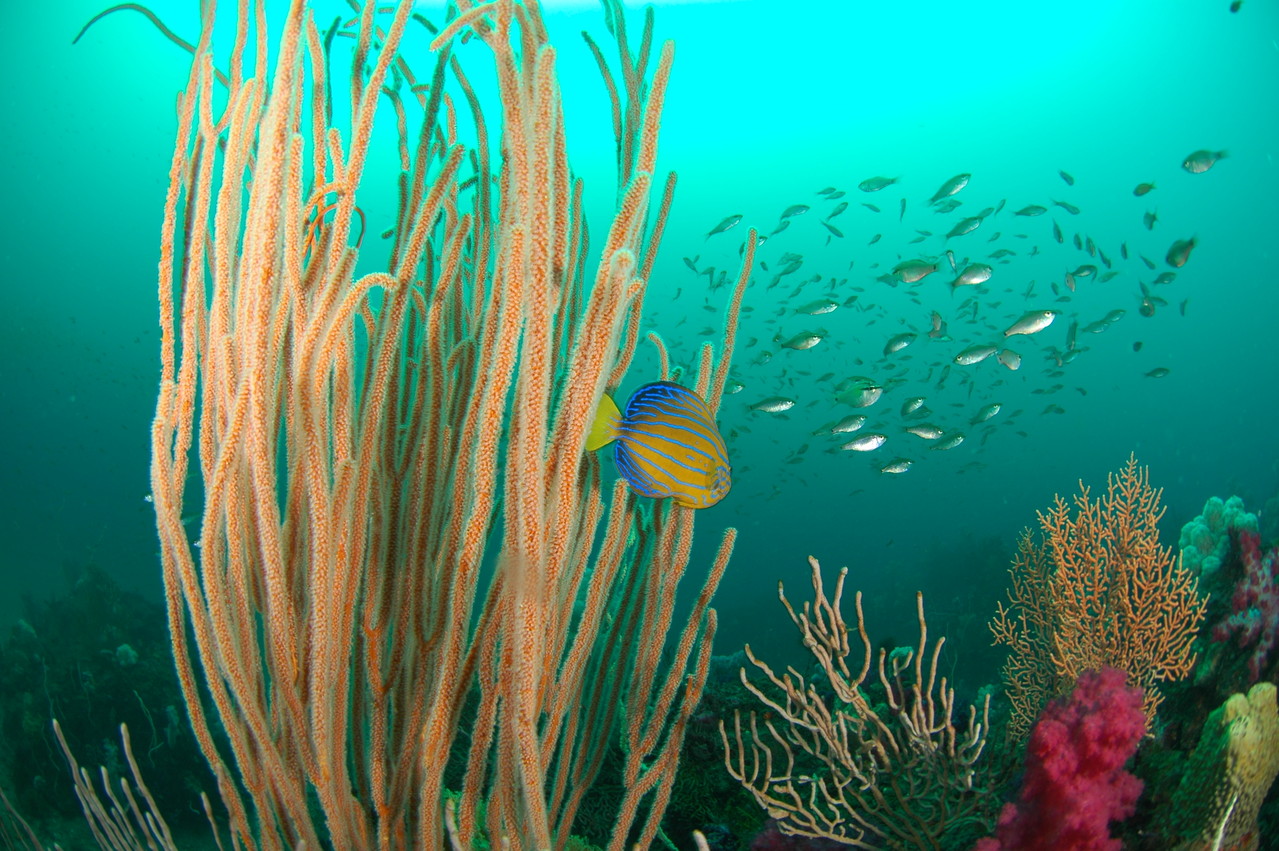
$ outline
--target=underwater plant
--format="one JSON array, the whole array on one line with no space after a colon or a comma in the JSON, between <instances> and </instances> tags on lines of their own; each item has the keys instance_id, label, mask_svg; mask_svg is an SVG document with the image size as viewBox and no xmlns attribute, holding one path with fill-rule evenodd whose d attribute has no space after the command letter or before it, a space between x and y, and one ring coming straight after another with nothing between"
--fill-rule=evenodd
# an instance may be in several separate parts
<instances>
[{"instance_id":1,"label":"underwater plant","mask_svg":"<svg viewBox=\"0 0 1279 851\"><path fill-rule=\"evenodd\" d=\"M617 156L616 204L591 275L582 183L569 164L556 58L537 4L459 2L439 28L405 0L389 10L367 1L353 18L323 26L305 0L292 0L272 51L262 10L238 4L226 73L214 66L214 3L204 3L179 119L164 213L160 261L161 379L152 434L151 482L174 656L195 737L215 776L236 846L354 849L509 843L520 848L562 848L613 744L620 747L611 835L587 837L612 849L653 840L669 800L685 728L702 691L716 622L710 603L736 539L727 529L692 611L677 622L674 592L690 560L695 513L669 499L639 499L625 480L610 489L585 441L598 402L624 380L638 344L644 294L676 181L655 178L658 133L674 46L654 43L652 10L632 45L619 2L605 2L606 23L618 46L619 71L588 37L611 101ZM688 377L711 422L723 393L756 239L750 231L718 353L704 344ZM198 533L183 524L188 468L196 468L204 489ZM364 270L365 227L386 220L384 269ZM495 91L473 86L466 45L491 52ZM337 35L353 39L350 69L335 69ZM375 131L378 115L395 117L392 133ZM389 209L366 187L382 182Z\"/></svg>"},{"instance_id":2,"label":"underwater plant","mask_svg":"<svg viewBox=\"0 0 1279 851\"><path fill-rule=\"evenodd\" d=\"M744 736L741 712L735 712L731 730L720 720L725 764L730 774L747 789L787 835L832 840L860 849L945 847L958 833L987 825L993 799L983 793L976 772L989 730L989 693L980 710L970 705L962 732L955 724L955 694L944 675L938 678L938 662L945 639L928 648L922 594L916 594L919 646L877 653L877 675L884 692L884 705L872 705L865 689L875 656L866 630L860 591L855 595L856 629L862 645L860 667L847 664L852 649L841 606L847 567L839 572L832 601L825 593L818 560L809 557L815 599L796 612L779 584L780 599L834 695L830 700L793 668L780 675L745 646L749 661L773 687L767 692L740 669L741 681L767 709L751 712Z\"/></svg>"},{"instance_id":3,"label":"underwater plant","mask_svg":"<svg viewBox=\"0 0 1279 851\"><path fill-rule=\"evenodd\" d=\"M1196 579L1167 548L1160 547L1157 525L1165 510L1160 503L1162 491L1150 488L1148 468L1140 468L1132 455L1122 470L1109 476L1106 495L1094 500L1084 484L1072 504L1057 495L1052 507L1038 515L1042 538L1036 543L1028 529L1021 535L1012 568L1008 607L1001 602L990 625L996 642L1011 648L1003 673L1012 709L1008 735L1023 739L1046 702L1073 687L1080 673L1113 667L1125 672L1143 689L1147 726L1152 727L1161 696L1156 683L1183 678L1194 668L1193 642L1204 615L1205 603L1198 597Z\"/></svg>"}]
</instances>

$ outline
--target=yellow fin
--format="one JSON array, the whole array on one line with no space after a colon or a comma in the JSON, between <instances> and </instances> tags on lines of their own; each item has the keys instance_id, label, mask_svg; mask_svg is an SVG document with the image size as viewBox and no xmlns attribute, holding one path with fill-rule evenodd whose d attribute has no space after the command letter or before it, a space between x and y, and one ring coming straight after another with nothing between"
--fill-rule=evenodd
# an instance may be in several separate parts
<instances>
[{"instance_id":1,"label":"yellow fin","mask_svg":"<svg viewBox=\"0 0 1279 851\"><path fill-rule=\"evenodd\" d=\"M617 427L621 419L621 413L617 405L608 394L602 396L593 422L587 436L586 449L590 451L594 451L614 441L617 437Z\"/></svg>"}]
</instances>

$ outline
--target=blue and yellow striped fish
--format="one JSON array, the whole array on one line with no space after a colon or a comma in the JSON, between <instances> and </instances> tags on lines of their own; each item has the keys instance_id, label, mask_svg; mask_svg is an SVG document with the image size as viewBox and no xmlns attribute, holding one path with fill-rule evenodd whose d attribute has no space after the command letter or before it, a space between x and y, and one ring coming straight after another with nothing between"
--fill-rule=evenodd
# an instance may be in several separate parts
<instances>
[{"instance_id":1,"label":"blue and yellow striped fish","mask_svg":"<svg viewBox=\"0 0 1279 851\"><path fill-rule=\"evenodd\" d=\"M690 508L704 508L715 504L727 494L731 486L731 473L725 444L707 405L694 391L668 380L645 384L632 394L623 414L608 395L603 397L587 440L587 449L592 451L614 442L614 460L619 473L638 494L655 498L671 498L679 505Z\"/></svg>"}]
</instances>

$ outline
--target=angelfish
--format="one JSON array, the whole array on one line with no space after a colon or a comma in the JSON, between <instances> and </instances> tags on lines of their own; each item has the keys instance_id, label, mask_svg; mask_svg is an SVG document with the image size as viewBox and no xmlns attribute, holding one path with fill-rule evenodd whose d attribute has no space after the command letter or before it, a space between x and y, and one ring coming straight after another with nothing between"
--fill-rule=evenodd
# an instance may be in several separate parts
<instances>
[{"instance_id":1,"label":"angelfish","mask_svg":"<svg viewBox=\"0 0 1279 851\"><path fill-rule=\"evenodd\" d=\"M660 381L642 385L631 396L623 413L607 394L602 399L587 438L586 449L591 452L612 443L614 459L618 472L637 494L654 498L672 498L677 505L689 508L706 508L720 501L731 488L731 471L725 444L707 404L696 392L673 382Z\"/></svg>"}]
</instances>

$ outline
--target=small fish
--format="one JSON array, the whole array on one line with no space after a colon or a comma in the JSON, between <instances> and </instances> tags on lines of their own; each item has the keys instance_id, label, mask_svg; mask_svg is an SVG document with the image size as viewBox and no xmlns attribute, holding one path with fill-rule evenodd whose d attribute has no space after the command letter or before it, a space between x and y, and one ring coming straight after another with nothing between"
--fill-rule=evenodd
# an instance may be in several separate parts
<instances>
[{"instance_id":1,"label":"small fish","mask_svg":"<svg viewBox=\"0 0 1279 851\"><path fill-rule=\"evenodd\" d=\"M804 331L784 341L774 340L784 348L800 351L811 349L818 345L823 340L823 336L820 332Z\"/></svg>"},{"instance_id":2,"label":"small fish","mask_svg":"<svg viewBox=\"0 0 1279 851\"><path fill-rule=\"evenodd\" d=\"M1065 183L1069 186L1073 186L1075 182L1073 176L1063 170L1059 170L1059 175Z\"/></svg>"},{"instance_id":3,"label":"small fish","mask_svg":"<svg viewBox=\"0 0 1279 851\"><path fill-rule=\"evenodd\" d=\"M962 443L965 439L965 435L961 432L953 432L941 438L929 448L936 451L945 451L956 447Z\"/></svg>"},{"instance_id":4,"label":"small fish","mask_svg":"<svg viewBox=\"0 0 1279 851\"><path fill-rule=\"evenodd\" d=\"M985 344L975 344L966 348L957 354L954 359L954 363L961 365L970 365L978 363L996 353L997 347L993 345Z\"/></svg>"},{"instance_id":5,"label":"small fish","mask_svg":"<svg viewBox=\"0 0 1279 851\"><path fill-rule=\"evenodd\" d=\"M881 209L877 206L873 204L865 202L862 202L862 206L870 210L875 213L881 212Z\"/></svg>"},{"instance_id":6,"label":"small fish","mask_svg":"<svg viewBox=\"0 0 1279 851\"><path fill-rule=\"evenodd\" d=\"M920 259L903 261L894 267L892 274L904 283L913 283L918 281L937 270L938 266L935 262L930 262Z\"/></svg>"},{"instance_id":7,"label":"small fish","mask_svg":"<svg viewBox=\"0 0 1279 851\"><path fill-rule=\"evenodd\" d=\"M1068 202L1053 200L1053 204L1060 207L1070 214L1073 215L1079 215L1080 211L1080 208Z\"/></svg>"},{"instance_id":8,"label":"small fish","mask_svg":"<svg viewBox=\"0 0 1279 851\"><path fill-rule=\"evenodd\" d=\"M1158 218L1156 212L1152 211L1148 211L1143 216L1143 222L1147 230L1152 231L1155 224Z\"/></svg>"},{"instance_id":9,"label":"small fish","mask_svg":"<svg viewBox=\"0 0 1279 851\"><path fill-rule=\"evenodd\" d=\"M1191 252L1194 248L1196 244L1196 238L1192 237L1187 240L1176 240L1170 248L1166 256L1166 262L1170 265L1179 268L1183 266L1188 260Z\"/></svg>"},{"instance_id":10,"label":"small fish","mask_svg":"<svg viewBox=\"0 0 1279 851\"><path fill-rule=\"evenodd\" d=\"M1062 231L1055 220L1052 223L1052 234L1054 239L1060 244L1064 244L1064 239Z\"/></svg>"},{"instance_id":11,"label":"small fish","mask_svg":"<svg viewBox=\"0 0 1279 851\"><path fill-rule=\"evenodd\" d=\"M796 314L813 315L821 315L829 313L839 308L839 303L827 299L819 299L796 309Z\"/></svg>"},{"instance_id":12,"label":"small fish","mask_svg":"<svg viewBox=\"0 0 1279 851\"><path fill-rule=\"evenodd\" d=\"M844 234L828 222L822 220L821 224L836 238L843 238Z\"/></svg>"},{"instance_id":13,"label":"small fish","mask_svg":"<svg viewBox=\"0 0 1279 851\"><path fill-rule=\"evenodd\" d=\"M950 284L952 291L962 286L969 286L981 284L989 280L993 272L992 267L986 264L970 264Z\"/></svg>"},{"instance_id":14,"label":"small fish","mask_svg":"<svg viewBox=\"0 0 1279 851\"><path fill-rule=\"evenodd\" d=\"M1049 327L1059 313L1053 310L1035 310L1026 313L1003 332L1005 337L1016 335L1030 335Z\"/></svg>"},{"instance_id":15,"label":"small fish","mask_svg":"<svg viewBox=\"0 0 1279 851\"><path fill-rule=\"evenodd\" d=\"M947 234L946 237L948 239L967 234L977 229L982 223L982 217L969 217L957 222Z\"/></svg>"},{"instance_id":16,"label":"small fish","mask_svg":"<svg viewBox=\"0 0 1279 851\"><path fill-rule=\"evenodd\" d=\"M742 214L729 215L707 233L706 238L726 231L734 227L741 222L743 218Z\"/></svg>"},{"instance_id":17,"label":"small fish","mask_svg":"<svg viewBox=\"0 0 1279 851\"><path fill-rule=\"evenodd\" d=\"M809 211L810 207L804 204L797 204L789 207L781 214L780 218L784 220L797 215L801 215Z\"/></svg>"},{"instance_id":18,"label":"small fish","mask_svg":"<svg viewBox=\"0 0 1279 851\"><path fill-rule=\"evenodd\" d=\"M988 420L995 416L1001 409L1001 403L992 403L985 406L978 411L970 421L970 424L975 425Z\"/></svg>"},{"instance_id":19,"label":"small fish","mask_svg":"<svg viewBox=\"0 0 1279 851\"><path fill-rule=\"evenodd\" d=\"M1170 369L1162 367L1157 367L1145 373L1145 376L1151 378L1163 378L1170 374Z\"/></svg>"},{"instance_id":20,"label":"small fish","mask_svg":"<svg viewBox=\"0 0 1279 851\"><path fill-rule=\"evenodd\" d=\"M944 198L954 195L963 189L969 182L971 178L971 174L967 173L963 173L955 176L943 183L929 201L930 204L934 204ZM904 212L904 200L903 202L903 214Z\"/></svg>"},{"instance_id":21,"label":"small fish","mask_svg":"<svg viewBox=\"0 0 1279 851\"><path fill-rule=\"evenodd\" d=\"M898 457L894 459L887 464L880 468L880 472L886 474L898 474L903 473L909 470L913 463L910 459Z\"/></svg>"},{"instance_id":22,"label":"small fish","mask_svg":"<svg viewBox=\"0 0 1279 851\"><path fill-rule=\"evenodd\" d=\"M852 433L857 431L863 427L867 419L866 415L854 414L843 418L829 428L829 433L836 434Z\"/></svg>"},{"instance_id":23,"label":"small fish","mask_svg":"<svg viewBox=\"0 0 1279 851\"><path fill-rule=\"evenodd\" d=\"M827 217L825 221L832 219L841 214L848 208L848 202L840 202Z\"/></svg>"},{"instance_id":24,"label":"small fish","mask_svg":"<svg viewBox=\"0 0 1279 851\"><path fill-rule=\"evenodd\" d=\"M848 379L837 387L835 401L857 408L868 407L874 404L882 395L884 387L878 384L871 379L859 376Z\"/></svg>"},{"instance_id":25,"label":"small fish","mask_svg":"<svg viewBox=\"0 0 1279 851\"><path fill-rule=\"evenodd\" d=\"M883 433L869 433L860 436L849 442L842 445L840 449L855 451L872 451L877 449L885 443L887 438Z\"/></svg>"},{"instance_id":26,"label":"small fish","mask_svg":"<svg viewBox=\"0 0 1279 851\"><path fill-rule=\"evenodd\" d=\"M1073 272L1073 276L1077 278L1094 276L1097 273L1098 269L1095 265L1089 264L1084 264L1076 268Z\"/></svg>"},{"instance_id":27,"label":"small fish","mask_svg":"<svg viewBox=\"0 0 1279 851\"><path fill-rule=\"evenodd\" d=\"M932 327L928 334L931 339L947 339L947 326L941 315L934 310L930 314L930 320Z\"/></svg>"},{"instance_id":28,"label":"small fish","mask_svg":"<svg viewBox=\"0 0 1279 851\"><path fill-rule=\"evenodd\" d=\"M884 347L883 352L885 356L895 353L907 347L916 340L917 334L909 332L905 332L894 336L888 340Z\"/></svg>"},{"instance_id":29,"label":"small fish","mask_svg":"<svg viewBox=\"0 0 1279 851\"><path fill-rule=\"evenodd\" d=\"M586 449L593 451L611 443L617 472L640 495L655 498L671 498L680 506L697 509L708 507L720 501L731 489L731 472L725 444L708 406L694 391L673 382L660 381L643 385L632 394L623 414L609 395L603 397L587 439Z\"/></svg>"},{"instance_id":30,"label":"small fish","mask_svg":"<svg viewBox=\"0 0 1279 851\"><path fill-rule=\"evenodd\" d=\"M878 242L882 238L882 234L877 233L872 236L873 237L869 240L868 245L872 245Z\"/></svg>"},{"instance_id":31,"label":"small fish","mask_svg":"<svg viewBox=\"0 0 1279 851\"><path fill-rule=\"evenodd\" d=\"M1136 186L1133 191L1133 196L1140 197L1145 195L1156 188L1156 184L1152 182L1148 183L1141 183Z\"/></svg>"},{"instance_id":32,"label":"small fish","mask_svg":"<svg viewBox=\"0 0 1279 851\"><path fill-rule=\"evenodd\" d=\"M901 416L905 417L915 413L921 409L925 402L925 397L919 396L908 398L901 406Z\"/></svg>"},{"instance_id":33,"label":"small fish","mask_svg":"<svg viewBox=\"0 0 1279 851\"><path fill-rule=\"evenodd\" d=\"M776 413L784 412L791 409L795 405L795 401L786 397L774 396L759 401L749 406L748 410L755 412Z\"/></svg>"},{"instance_id":34,"label":"small fish","mask_svg":"<svg viewBox=\"0 0 1279 851\"><path fill-rule=\"evenodd\" d=\"M1176 279L1177 273L1173 272L1163 272L1154 279L1152 283L1156 285L1163 285L1170 284Z\"/></svg>"},{"instance_id":35,"label":"small fish","mask_svg":"<svg viewBox=\"0 0 1279 851\"><path fill-rule=\"evenodd\" d=\"M898 182L899 178L890 178L878 176L864 180L858 184L858 188L862 191L868 193L879 191Z\"/></svg>"},{"instance_id":36,"label":"small fish","mask_svg":"<svg viewBox=\"0 0 1279 851\"><path fill-rule=\"evenodd\" d=\"M1227 151L1223 150L1218 151L1198 150L1186 157L1182 164L1182 168L1188 172L1196 174L1204 173L1210 169L1220 160L1227 157Z\"/></svg>"},{"instance_id":37,"label":"small fish","mask_svg":"<svg viewBox=\"0 0 1279 851\"><path fill-rule=\"evenodd\" d=\"M899 222L904 221L904 215L906 211L907 206L907 202L905 198L900 199L900 203Z\"/></svg>"},{"instance_id":38,"label":"small fish","mask_svg":"<svg viewBox=\"0 0 1279 851\"><path fill-rule=\"evenodd\" d=\"M1021 356L1013 350L1005 348L998 351L996 357L999 363L1000 363L1010 370L1014 371L1018 370L1021 364Z\"/></svg>"},{"instance_id":39,"label":"small fish","mask_svg":"<svg viewBox=\"0 0 1279 851\"><path fill-rule=\"evenodd\" d=\"M1233 0L1229 6L1229 11L1232 13L1237 13L1240 9L1242 5L1243 0Z\"/></svg>"},{"instance_id":40,"label":"small fish","mask_svg":"<svg viewBox=\"0 0 1279 851\"><path fill-rule=\"evenodd\" d=\"M1135 353L1140 352L1143 346L1143 341L1134 341L1132 345L1132 351Z\"/></svg>"},{"instance_id":41,"label":"small fish","mask_svg":"<svg viewBox=\"0 0 1279 851\"><path fill-rule=\"evenodd\" d=\"M1032 204L1025 207L1020 210L1014 212L1014 216L1021 216L1032 217L1041 215L1047 212L1047 208L1040 205L1034 205Z\"/></svg>"},{"instance_id":42,"label":"small fish","mask_svg":"<svg viewBox=\"0 0 1279 851\"><path fill-rule=\"evenodd\" d=\"M905 427L905 431L926 440L934 440L939 438L945 433L943 429L935 425L927 423L920 423Z\"/></svg>"},{"instance_id":43,"label":"small fish","mask_svg":"<svg viewBox=\"0 0 1279 851\"><path fill-rule=\"evenodd\" d=\"M1188 304L1189 299L1185 299L1180 303L1179 308L1180 315L1184 317L1186 315L1186 311Z\"/></svg>"},{"instance_id":44,"label":"small fish","mask_svg":"<svg viewBox=\"0 0 1279 851\"><path fill-rule=\"evenodd\" d=\"M699 255L691 259L687 257L683 257L683 261L687 267L695 273L699 273L696 266L696 261L701 256Z\"/></svg>"},{"instance_id":45,"label":"small fish","mask_svg":"<svg viewBox=\"0 0 1279 851\"><path fill-rule=\"evenodd\" d=\"M730 395L738 393L744 389L745 385L738 381L730 381L725 385L724 394L726 395Z\"/></svg>"}]
</instances>

